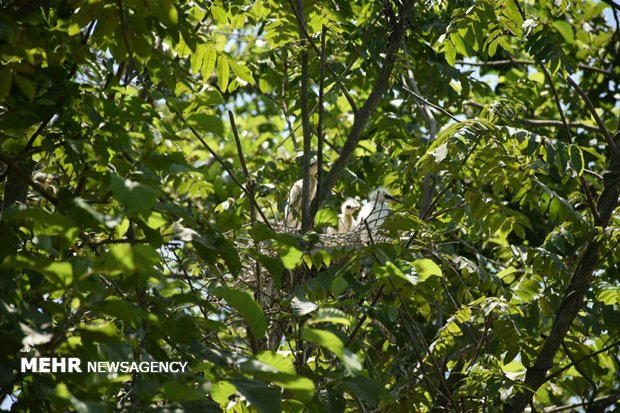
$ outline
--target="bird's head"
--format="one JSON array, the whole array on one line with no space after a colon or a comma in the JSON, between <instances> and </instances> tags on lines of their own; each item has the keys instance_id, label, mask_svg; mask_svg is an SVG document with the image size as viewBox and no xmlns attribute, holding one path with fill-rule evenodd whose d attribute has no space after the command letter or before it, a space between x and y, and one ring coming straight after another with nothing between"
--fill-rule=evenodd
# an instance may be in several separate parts
<instances>
[{"instance_id":1,"label":"bird's head","mask_svg":"<svg viewBox=\"0 0 620 413\"><path fill-rule=\"evenodd\" d=\"M380 187L370 193L368 197L369 201L378 203L389 202L403 203L402 201L395 197L391 195L387 189L383 187Z\"/></svg>"},{"instance_id":2,"label":"bird's head","mask_svg":"<svg viewBox=\"0 0 620 413\"><path fill-rule=\"evenodd\" d=\"M360 208L360 204L356 199L352 198L348 198L342 203L341 208L341 212L345 215L352 215Z\"/></svg>"},{"instance_id":3,"label":"bird's head","mask_svg":"<svg viewBox=\"0 0 620 413\"><path fill-rule=\"evenodd\" d=\"M316 176L318 172L318 162L316 158L315 158L311 160L310 167L310 175L312 176Z\"/></svg>"}]
</instances>

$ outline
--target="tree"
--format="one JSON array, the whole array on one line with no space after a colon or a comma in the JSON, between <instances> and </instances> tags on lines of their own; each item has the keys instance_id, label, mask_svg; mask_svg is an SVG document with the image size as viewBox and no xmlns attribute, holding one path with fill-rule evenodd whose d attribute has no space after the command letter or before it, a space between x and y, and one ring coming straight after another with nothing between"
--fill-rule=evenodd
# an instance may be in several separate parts
<instances>
[{"instance_id":1,"label":"tree","mask_svg":"<svg viewBox=\"0 0 620 413\"><path fill-rule=\"evenodd\" d=\"M50 0L40 2L6 0L0 15L0 152L2 191L0 243L1 406L19 411L329 411L395 412L424 411L606 411L620 401L620 282L620 216L618 212L620 173L618 4L612 1L481 0L441 2L292 1ZM185 373L21 373L21 357L76 357L83 361L188 361ZM348 197L363 197L380 185L403 199L378 234L361 224L356 231L332 237L322 234L326 226L336 226L340 203ZM289 187L304 177L302 228L295 232L280 225ZM312 156L319 161L318 194L311 203L308 186Z\"/></svg>"}]
</instances>

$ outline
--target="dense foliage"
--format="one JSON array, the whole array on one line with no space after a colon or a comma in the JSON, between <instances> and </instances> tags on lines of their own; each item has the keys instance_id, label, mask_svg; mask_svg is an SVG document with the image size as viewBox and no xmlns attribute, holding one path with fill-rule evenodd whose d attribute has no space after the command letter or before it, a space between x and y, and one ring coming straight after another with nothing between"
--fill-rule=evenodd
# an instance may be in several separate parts
<instances>
[{"instance_id":1,"label":"dense foliage","mask_svg":"<svg viewBox=\"0 0 620 413\"><path fill-rule=\"evenodd\" d=\"M0 233L0 399L3 408L32 412L177 411L291 412L540 411L544 408L599 412L619 406L620 394L620 215L617 209L620 177L618 4L612 1L568 0L207 1L199 0L2 0L0 15L0 170L3 185ZM336 224L341 202L348 197L363 197L380 185L402 199L377 237L350 237L328 245L320 234ZM84 361L188 360L191 370L183 374L20 374L20 357L77 357ZM303 231L283 232L280 225L290 185L308 174L311 157L319 159L319 191L313 206L304 193Z\"/></svg>"}]
</instances>

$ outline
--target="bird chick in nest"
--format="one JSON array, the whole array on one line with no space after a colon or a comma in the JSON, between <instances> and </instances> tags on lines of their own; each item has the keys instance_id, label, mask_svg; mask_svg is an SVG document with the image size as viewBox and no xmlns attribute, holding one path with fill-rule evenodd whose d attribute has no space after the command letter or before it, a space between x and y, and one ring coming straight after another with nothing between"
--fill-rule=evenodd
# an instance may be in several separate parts
<instances>
[{"instance_id":1,"label":"bird chick in nest","mask_svg":"<svg viewBox=\"0 0 620 413\"><path fill-rule=\"evenodd\" d=\"M327 234L346 233L351 231L357 226L357 222L354 215L360 208L360 202L353 198L347 198L341 205L341 212L338 217L338 226L337 230L332 227L327 227Z\"/></svg>"},{"instance_id":2,"label":"bird chick in nest","mask_svg":"<svg viewBox=\"0 0 620 413\"><path fill-rule=\"evenodd\" d=\"M366 221L370 230L375 229L381 226L390 213L390 209L388 203L392 202L401 203L403 202L391 195L387 189L383 187L380 187L370 193L368 197L368 201L363 205L357 218L357 226L364 228L365 226L364 221Z\"/></svg>"}]
</instances>

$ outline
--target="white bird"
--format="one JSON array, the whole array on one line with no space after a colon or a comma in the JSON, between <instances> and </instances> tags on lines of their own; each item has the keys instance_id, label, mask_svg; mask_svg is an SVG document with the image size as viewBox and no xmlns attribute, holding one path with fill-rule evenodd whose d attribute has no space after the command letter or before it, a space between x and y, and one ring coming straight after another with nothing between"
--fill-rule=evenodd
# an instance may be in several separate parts
<instances>
[{"instance_id":1,"label":"white bird","mask_svg":"<svg viewBox=\"0 0 620 413\"><path fill-rule=\"evenodd\" d=\"M370 193L368 197L368 201L363 205L357 218L357 226L363 230L365 229L364 221L366 221L370 230L375 229L381 226L390 213L388 202L396 202L401 203L403 202L391 195L387 189L383 187L380 187Z\"/></svg>"},{"instance_id":2,"label":"white bird","mask_svg":"<svg viewBox=\"0 0 620 413\"><path fill-rule=\"evenodd\" d=\"M290 228L296 229L300 226L301 208L303 184L303 179L300 179L295 182L290 191L286 207L285 208L285 222L287 227ZM314 198L316 194L317 184L316 176L318 172L318 164L316 160L312 160L310 167L310 182L309 201L311 202Z\"/></svg>"},{"instance_id":3,"label":"white bird","mask_svg":"<svg viewBox=\"0 0 620 413\"><path fill-rule=\"evenodd\" d=\"M350 231L357 225L357 221L353 215L360 208L360 204L355 198L349 198L345 200L341 206L341 213L339 216L338 229L338 233L345 233Z\"/></svg>"},{"instance_id":4,"label":"white bird","mask_svg":"<svg viewBox=\"0 0 620 413\"><path fill-rule=\"evenodd\" d=\"M338 217L338 229L331 227L327 227L327 234L345 233L349 232L357 226L357 221L353 215L360 207L360 203L356 199L352 198L347 198L341 205L341 213Z\"/></svg>"}]
</instances>

